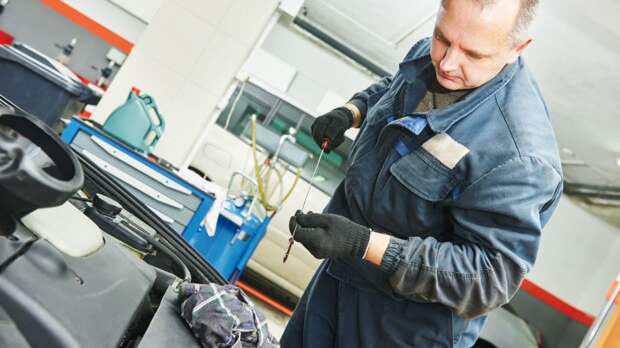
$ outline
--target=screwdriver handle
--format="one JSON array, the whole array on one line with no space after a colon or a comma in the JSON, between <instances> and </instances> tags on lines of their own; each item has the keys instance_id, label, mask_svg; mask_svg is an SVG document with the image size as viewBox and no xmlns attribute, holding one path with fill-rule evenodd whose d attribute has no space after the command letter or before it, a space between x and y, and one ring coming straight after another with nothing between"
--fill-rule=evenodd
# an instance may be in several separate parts
<instances>
[{"instance_id":1,"label":"screwdriver handle","mask_svg":"<svg viewBox=\"0 0 620 348\"><path fill-rule=\"evenodd\" d=\"M329 138L324 138L321 144L321 149L324 151L326 151L328 148L331 142Z\"/></svg>"}]
</instances>

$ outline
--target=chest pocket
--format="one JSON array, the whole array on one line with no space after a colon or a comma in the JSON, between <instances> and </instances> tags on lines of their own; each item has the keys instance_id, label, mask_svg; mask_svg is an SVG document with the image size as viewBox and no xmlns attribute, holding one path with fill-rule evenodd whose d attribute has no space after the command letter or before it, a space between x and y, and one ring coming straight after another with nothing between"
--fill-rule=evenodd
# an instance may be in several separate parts
<instances>
[{"instance_id":1,"label":"chest pocket","mask_svg":"<svg viewBox=\"0 0 620 348\"><path fill-rule=\"evenodd\" d=\"M427 237L431 236L439 240L445 240L450 229L448 213L445 201L452 198L451 193L459 183L450 169L446 167L423 148L419 148L414 151L398 159L388 168L384 168L382 178L376 182L373 194L373 207L372 211L373 221L387 229L391 233L402 238L413 236Z\"/></svg>"},{"instance_id":2,"label":"chest pocket","mask_svg":"<svg viewBox=\"0 0 620 348\"><path fill-rule=\"evenodd\" d=\"M401 184L414 193L425 200L432 202L438 202L444 200L452 191L456 186L458 182L449 169L443 165L429 153L425 150L421 148L405 156L391 166L390 172Z\"/></svg>"}]
</instances>

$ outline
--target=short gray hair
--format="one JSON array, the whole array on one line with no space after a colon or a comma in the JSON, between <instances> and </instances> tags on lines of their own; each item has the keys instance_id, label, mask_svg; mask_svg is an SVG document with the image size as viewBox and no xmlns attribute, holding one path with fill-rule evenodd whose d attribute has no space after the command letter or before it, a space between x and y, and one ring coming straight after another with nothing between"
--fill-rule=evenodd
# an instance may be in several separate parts
<instances>
[{"instance_id":1,"label":"short gray hair","mask_svg":"<svg viewBox=\"0 0 620 348\"><path fill-rule=\"evenodd\" d=\"M520 3L519 11L516 18L514 25L509 37L513 45L517 44L524 38L528 31L528 29L535 16L539 1L540 0L518 0ZM495 4L498 0L474 0L484 8L489 5ZM443 6L444 0L442 0L441 2Z\"/></svg>"},{"instance_id":2,"label":"short gray hair","mask_svg":"<svg viewBox=\"0 0 620 348\"><path fill-rule=\"evenodd\" d=\"M519 12L516 19L513 29L510 35L510 37L514 45L518 44L520 40L521 40L527 35L528 29L535 16L537 7L538 7L539 0L520 0L520 5Z\"/></svg>"}]
</instances>

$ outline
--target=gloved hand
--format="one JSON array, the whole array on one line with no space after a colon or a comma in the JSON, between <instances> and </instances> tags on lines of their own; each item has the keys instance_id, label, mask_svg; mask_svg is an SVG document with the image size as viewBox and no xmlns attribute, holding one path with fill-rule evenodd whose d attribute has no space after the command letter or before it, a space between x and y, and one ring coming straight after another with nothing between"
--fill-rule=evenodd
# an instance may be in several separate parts
<instances>
[{"instance_id":1,"label":"gloved hand","mask_svg":"<svg viewBox=\"0 0 620 348\"><path fill-rule=\"evenodd\" d=\"M298 210L294 216L290 218L289 229L291 233L297 228L294 239L304 245L310 252L314 256L319 259L327 258L348 257L353 257L362 258L367 248L371 230L367 227L355 223L344 217L333 214L319 214L309 213L305 214Z\"/></svg>"},{"instance_id":2,"label":"gloved hand","mask_svg":"<svg viewBox=\"0 0 620 348\"><path fill-rule=\"evenodd\" d=\"M325 152L329 152L337 147L344 142L344 132L353 126L354 117L351 111L345 107L339 107L317 118L312 125L311 130L314 139L320 147L325 139L329 139L330 143Z\"/></svg>"}]
</instances>

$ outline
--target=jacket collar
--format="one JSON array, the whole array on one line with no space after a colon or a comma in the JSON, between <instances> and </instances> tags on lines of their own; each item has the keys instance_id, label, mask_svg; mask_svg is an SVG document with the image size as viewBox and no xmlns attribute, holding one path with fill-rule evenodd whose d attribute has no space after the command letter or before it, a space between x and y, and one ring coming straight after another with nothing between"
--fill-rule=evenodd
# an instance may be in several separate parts
<instances>
[{"instance_id":1,"label":"jacket collar","mask_svg":"<svg viewBox=\"0 0 620 348\"><path fill-rule=\"evenodd\" d=\"M430 128L435 132L440 133L446 132L449 129L457 122L471 113L481 104L491 97L508 83L523 64L522 58L520 56L516 62L505 66L495 77L481 86L473 90L458 102L443 108L432 110L426 115ZM434 75L435 71L431 61L430 54L426 54L403 61L399 66L400 72L404 78L409 83L414 83Z\"/></svg>"}]
</instances>

